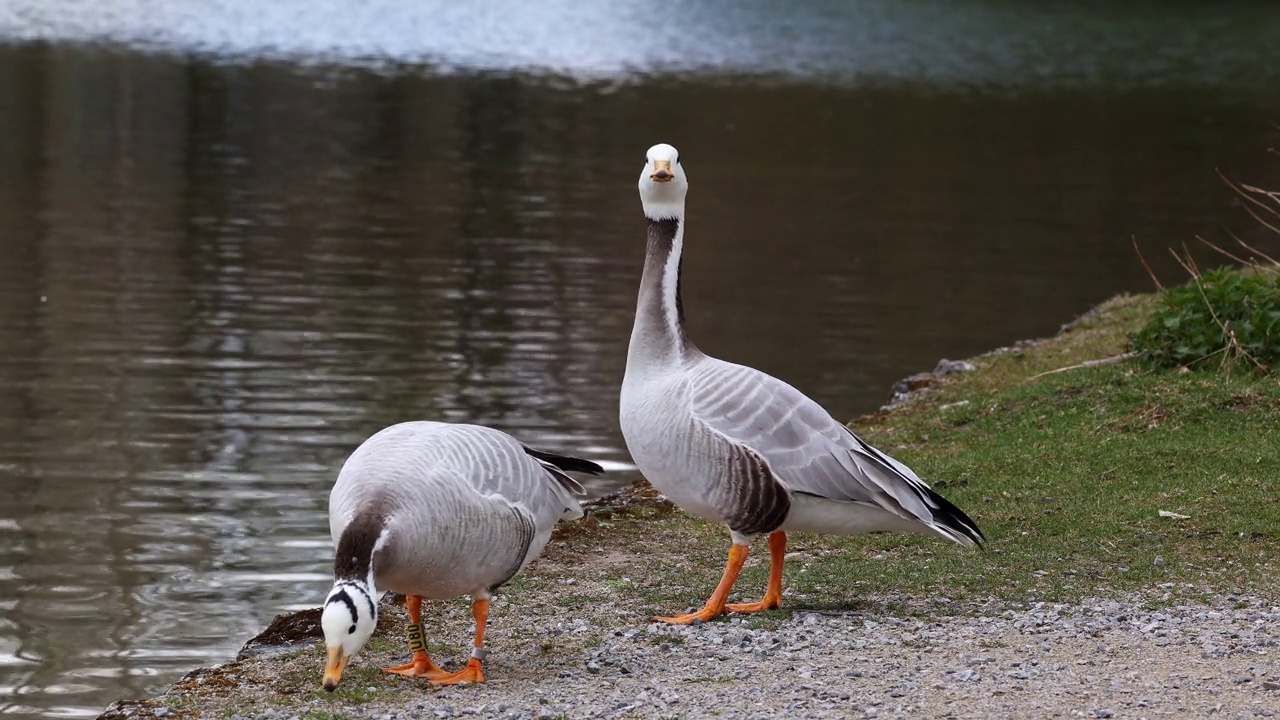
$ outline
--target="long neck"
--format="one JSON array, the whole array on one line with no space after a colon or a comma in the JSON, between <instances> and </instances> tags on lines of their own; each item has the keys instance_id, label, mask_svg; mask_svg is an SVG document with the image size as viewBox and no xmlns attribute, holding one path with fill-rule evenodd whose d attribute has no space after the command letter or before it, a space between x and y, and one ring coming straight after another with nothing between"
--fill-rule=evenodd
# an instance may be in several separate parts
<instances>
[{"instance_id":1,"label":"long neck","mask_svg":"<svg viewBox=\"0 0 1280 720\"><path fill-rule=\"evenodd\" d=\"M385 517L380 513L365 512L357 514L343 531L337 546L334 563L334 579L339 582L352 581L367 583L370 592L374 592L374 574L373 563L375 554L385 540L387 534Z\"/></svg>"},{"instance_id":2,"label":"long neck","mask_svg":"<svg viewBox=\"0 0 1280 720\"><path fill-rule=\"evenodd\" d=\"M683 215L673 218L657 220L647 218L647 246L645 263L639 291L636 314L629 350L629 363L642 360L668 362L679 362L692 347L686 335L680 285L681 259L684 231Z\"/></svg>"}]
</instances>

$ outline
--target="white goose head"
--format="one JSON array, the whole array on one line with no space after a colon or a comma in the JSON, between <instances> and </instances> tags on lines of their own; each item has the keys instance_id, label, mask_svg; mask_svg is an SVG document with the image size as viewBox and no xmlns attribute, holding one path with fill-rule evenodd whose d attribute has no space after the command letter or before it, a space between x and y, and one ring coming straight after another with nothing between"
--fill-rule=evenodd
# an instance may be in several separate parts
<instances>
[{"instance_id":1,"label":"white goose head","mask_svg":"<svg viewBox=\"0 0 1280 720\"><path fill-rule=\"evenodd\" d=\"M652 147L646 152L646 164L639 178L638 184L645 216L652 220L676 219L683 216L685 200L688 188L688 178L679 162L679 154L676 148L663 142Z\"/></svg>"},{"instance_id":2,"label":"white goose head","mask_svg":"<svg viewBox=\"0 0 1280 720\"><path fill-rule=\"evenodd\" d=\"M326 599L322 614L321 622L328 658L323 678L323 687L331 692L337 687L348 661L360 651L370 638L377 626L377 611L373 588L366 583L358 580L341 580L336 583Z\"/></svg>"}]
</instances>

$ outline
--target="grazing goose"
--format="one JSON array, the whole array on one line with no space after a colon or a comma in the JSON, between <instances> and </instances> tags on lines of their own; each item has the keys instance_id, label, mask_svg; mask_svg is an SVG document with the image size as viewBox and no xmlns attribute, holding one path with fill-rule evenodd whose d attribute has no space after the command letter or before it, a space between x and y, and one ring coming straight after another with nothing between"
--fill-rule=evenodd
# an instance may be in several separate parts
<instances>
[{"instance_id":1,"label":"grazing goose","mask_svg":"<svg viewBox=\"0 0 1280 720\"><path fill-rule=\"evenodd\" d=\"M483 642L491 593L519 572L542 552L557 521L582 517L582 509L573 495L584 489L564 471L599 473L603 468L589 461L530 449L505 433L481 426L432 422L407 422L385 428L362 443L346 461L331 492L329 510L331 534L336 547L333 587L325 601L321 622L328 654L322 686L334 690L349 659L365 645L377 625L377 587L406 594L412 662L385 670L442 685L482 681ZM420 617L421 599L446 599L470 594L475 625L474 646L467 666L451 674L434 665L427 655Z\"/></svg>"},{"instance_id":2,"label":"grazing goose","mask_svg":"<svg viewBox=\"0 0 1280 720\"><path fill-rule=\"evenodd\" d=\"M733 544L722 580L700 612L653 619L679 625L708 620L726 611L753 612L779 607L787 530L837 534L897 531L939 536L969 547L985 540L975 521L938 494L906 466L867 444L797 389L758 370L709 357L694 347L685 330L680 285L688 180L674 147L662 143L649 149L638 186L647 223L647 250L620 398L620 423L625 442L638 468L658 490L692 515L728 524ZM771 562L767 591L759 603L726 604L754 537L767 533Z\"/></svg>"}]
</instances>

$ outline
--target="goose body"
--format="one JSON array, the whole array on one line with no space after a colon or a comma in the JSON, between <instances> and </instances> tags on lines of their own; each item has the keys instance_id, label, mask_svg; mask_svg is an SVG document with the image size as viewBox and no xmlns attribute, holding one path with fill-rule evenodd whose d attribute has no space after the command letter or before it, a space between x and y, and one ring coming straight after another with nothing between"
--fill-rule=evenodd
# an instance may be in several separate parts
<instances>
[{"instance_id":1,"label":"goose body","mask_svg":"<svg viewBox=\"0 0 1280 720\"><path fill-rule=\"evenodd\" d=\"M533 450L503 432L482 426L422 421L397 424L376 433L357 448L343 465L330 495L330 528L335 547L335 584L326 601L322 621L330 656L324 686L335 688L345 662L358 651L376 626L376 594L383 589L405 594L419 643L411 642L416 661L391 671L441 682L482 681L479 664L488 600L492 593L541 554L557 522L583 516L575 495L583 490L565 471L601 472L599 466L584 460ZM426 657L418 616L421 599L446 599L471 595L477 619L476 650L465 676L450 679Z\"/></svg>"},{"instance_id":2,"label":"goose body","mask_svg":"<svg viewBox=\"0 0 1280 720\"><path fill-rule=\"evenodd\" d=\"M620 398L620 427L633 460L651 484L692 515L727 524L734 544L724 578L703 611L659 620L682 623L710 619L726 609L747 612L779 605L786 530L839 534L896 531L939 536L963 545L981 544L983 537L975 522L933 490L905 465L869 445L796 388L759 370L707 356L688 339L680 291L681 255L685 238L685 198L688 180L674 147L659 144L650 149L638 184L647 221L646 257ZM724 603L753 537L770 535L771 570L769 591L761 602L732 605Z\"/></svg>"},{"instance_id":3,"label":"goose body","mask_svg":"<svg viewBox=\"0 0 1280 720\"><path fill-rule=\"evenodd\" d=\"M901 463L866 443L796 388L757 369L716 359L688 347L680 370L655 381L624 382L621 398L621 426L634 461L654 486L692 515L726 524L744 538L780 529L835 534L890 531L935 535L969 546L980 540L973 523L958 528L947 522L957 510Z\"/></svg>"}]
</instances>

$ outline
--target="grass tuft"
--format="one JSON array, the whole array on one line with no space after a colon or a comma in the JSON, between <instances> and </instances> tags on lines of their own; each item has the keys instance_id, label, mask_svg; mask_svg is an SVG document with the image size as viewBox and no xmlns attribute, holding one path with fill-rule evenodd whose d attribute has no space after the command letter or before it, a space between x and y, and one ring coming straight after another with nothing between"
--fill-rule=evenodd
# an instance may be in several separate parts
<instances>
[{"instance_id":1,"label":"grass tuft","mask_svg":"<svg viewBox=\"0 0 1280 720\"><path fill-rule=\"evenodd\" d=\"M1274 558L1280 557L1280 382L1250 373L1154 373L1135 357L1122 358L1128 337L1146 325L1160 306L1157 295L1113 298L1051 338L972 358L975 371L948 375L896 407L856 420L851 426L865 439L909 465L979 523L989 539L985 553L925 537L893 534L845 537L790 534L782 609L716 620L756 630L777 628L803 610L846 619L850 623L982 612L1038 601L1069 602L1142 590L1147 603L1195 602L1226 592L1274 597L1279 587ZM611 505L594 505L589 517L567 525L528 572L503 588L491 611L489 637L492 677L514 682L541 682L559 672L576 672L605 633L642 629L650 616L677 613L701 606L720 577L730 542L726 528L682 514L642 483ZM267 707L316 720L364 716L365 705L417 701L439 692L420 682L387 675L378 668L405 661L404 610L384 604L378 632L333 694L319 689L324 653L320 644L192 673L169 690L173 717L184 717L192 702L236 715L258 715ZM426 602L436 661L457 666L472 622L467 602ZM760 599L768 575L768 554L757 546L747 561L731 601ZM682 635L646 632L646 641L679 654ZM579 633L571 623L584 618L595 628ZM726 680L717 676L689 680L710 685ZM998 648L1000 640L985 640L981 647Z\"/></svg>"},{"instance_id":2,"label":"grass tuft","mask_svg":"<svg viewBox=\"0 0 1280 720\"><path fill-rule=\"evenodd\" d=\"M1265 578L1270 561L1280 547L1280 454L1280 383L1247 375L1150 373L1137 361L1082 368L1085 359L1118 355L1127 335L1146 324L1156 305L1153 298L1122 297L1109 302L1059 336L1030 346L977 359L978 371L949 378L927 397L855 425L862 435L909 464L979 522L990 539L986 554L966 553L913 538L888 536L872 539L871 563L817 563L801 582L884 592L894 588L910 593L1064 600L1167 583L1201 582L1232 587ZM821 538L814 543L831 551L861 547L862 538ZM1074 367L1070 372L1048 373L1051 365Z\"/></svg>"},{"instance_id":3,"label":"grass tuft","mask_svg":"<svg viewBox=\"0 0 1280 720\"><path fill-rule=\"evenodd\" d=\"M1224 267L1194 275L1188 284L1163 292L1160 306L1144 327L1131 337L1131 349L1152 369L1188 368L1194 370L1243 368L1267 375L1280 363L1280 272L1257 265L1253 272L1243 272Z\"/></svg>"}]
</instances>

